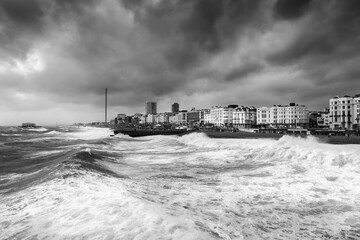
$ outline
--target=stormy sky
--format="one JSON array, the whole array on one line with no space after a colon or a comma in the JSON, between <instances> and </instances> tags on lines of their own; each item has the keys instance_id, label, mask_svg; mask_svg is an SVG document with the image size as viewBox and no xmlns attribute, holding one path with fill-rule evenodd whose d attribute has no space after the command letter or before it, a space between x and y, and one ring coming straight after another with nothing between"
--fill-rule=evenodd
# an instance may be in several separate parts
<instances>
[{"instance_id":1,"label":"stormy sky","mask_svg":"<svg viewBox=\"0 0 360 240\"><path fill-rule=\"evenodd\" d=\"M158 112L170 111L170 104L178 101L181 109L208 108L212 106L233 104L263 106L293 102L307 105L312 110L319 110L328 106L328 100L331 96L360 93L360 0L165 0L0 0L0 125L16 125L28 121L52 125L59 123L90 122L104 119L104 89L108 87L109 119L119 113L144 113L144 103L150 100L158 102Z\"/></svg>"}]
</instances>

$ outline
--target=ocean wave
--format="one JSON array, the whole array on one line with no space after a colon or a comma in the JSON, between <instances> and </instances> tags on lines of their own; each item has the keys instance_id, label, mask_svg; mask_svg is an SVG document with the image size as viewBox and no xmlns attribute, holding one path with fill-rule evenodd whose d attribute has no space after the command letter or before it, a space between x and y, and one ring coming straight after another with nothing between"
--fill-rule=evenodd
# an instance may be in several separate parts
<instances>
[{"instance_id":1,"label":"ocean wave","mask_svg":"<svg viewBox=\"0 0 360 240\"><path fill-rule=\"evenodd\" d=\"M8 177L14 182L22 180L27 184L21 190L1 194L0 211L0 225L1 237L8 238L70 238L161 239L301 239L341 239L345 236L359 236L360 213L358 205L360 179L359 174L360 150L357 145L342 146L325 144L312 137L304 138L285 136L278 140L264 139L221 139L209 138L203 133L194 133L183 136L154 136L132 139L124 137L108 137L108 129L89 129L82 132L66 133L60 137L67 143L42 152L29 154L23 157L34 165L26 170L36 173L25 178L18 172ZM50 146L40 144L32 148L38 150ZM7 178L0 177L0 183L6 184ZM95 132L95 136L85 136ZM66 134L74 135L67 139Z\"/></svg>"},{"instance_id":2,"label":"ocean wave","mask_svg":"<svg viewBox=\"0 0 360 240\"><path fill-rule=\"evenodd\" d=\"M44 134L49 135L55 135L62 134L62 132L59 132L55 130L53 130Z\"/></svg>"},{"instance_id":3,"label":"ocean wave","mask_svg":"<svg viewBox=\"0 0 360 240\"><path fill-rule=\"evenodd\" d=\"M48 131L48 129L43 127L38 127L40 128L29 128L23 129L24 131L37 132L43 132Z\"/></svg>"},{"instance_id":4,"label":"ocean wave","mask_svg":"<svg viewBox=\"0 0 360 240\"><path fill-rule=\"evenodd\" d=\"M285 136L278 140L264 139L216 139L208 138L204 133L194 133L177 138L178 141L186 145L196 147L197 151L210 152L208 158L221 163L220 159L224 159L224 161L255 161L259 162L263 161L275 164L280 164L284 163L291 167L291 164L300 165L305 169L310 169L316 167L316 169L346 167L356 167L360 166L360 160L358 157L360 154L360 150L357 145L330 145L319 142L317 138L313 137L301 138L299 137Z\"/></svg>"},{"instance_id":5,"label":"ocean wave","mask_svg":"<svg viewBox=\"0 0 360 240\"><path fill-rule=\"evenodd\" d=\"M207 234L199 231L195 223L184 216L173 216L153 202L134 197L118 180L89 174L75 178L57 179L38 185L16 194L3 197L0 206L0 224L2 228L1 237L5 239L39 238L68 239L88 238L93 239L213 239Z\"/></svg>"}]
</instances>

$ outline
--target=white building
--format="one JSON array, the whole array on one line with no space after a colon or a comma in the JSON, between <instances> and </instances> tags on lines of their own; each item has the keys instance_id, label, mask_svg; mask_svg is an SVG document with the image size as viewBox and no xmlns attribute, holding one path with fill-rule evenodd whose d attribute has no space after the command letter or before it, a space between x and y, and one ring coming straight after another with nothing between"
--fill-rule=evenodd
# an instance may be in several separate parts
<instances>
[{"instance_id":1,"label":"white building","mask_svg":"<svg viewBox=\"0 0 360 240\"><path fill-rule=\"evenodd\" d=\"M168 123L169 121L169 114L167 113L160 113L156 115L155 120L156 123Z\"/></svg>"},{"instance_id":2,"label":"white building","mask_svg":"<svg viewBox=\"0 0 360 240\"><path fill-rule=\"evenodd\" d=\"M255 107L248 107L240 106L242 107L235 108L233 112L232 122L234 127L245 128L250 128L255 126L257 122L256 123L257 112Z\"/></svg>"},{"instance_id":3,"label":"white building","mask_svg":"<svg viewBox=\"0 0 360 240\"><path fill-rule=\"evenodd\" d=\"M155 123L155 114L148 114L146 118L146 123L150 123L151 124Z\"/></svg>"},{"instance_id":4,"label":"white building","mask_svg":"<svg viewBox=\"0 0 360 240\"><path fill-rule=\"evenodd\" d=\"M140 124L146 124L147 122L147 116L146 115L142 115L140 118Z\"/></svg>"},{"instance_id":5,"label":"white building","mask_svg":"<svg viewBox=\"0 0 360 240\"><path fill-rule=\"evenodd\" d=\"M335 129L358 129L360 121L360 93L352 97L346 95L342 97L336 96L329 100L329 107L330 111L329 118L330 128Z\"/></svg>"},{"instance_id":6,"label":"white building","mask_svg":"<svg viewBox=\"0 0 360 240\"><path fill-rule=\"evenodd\" d=\"M217 126L228 126L232 125L232 121L234 108L228 107L221 107L215 106L217 107L213 107L210 111L210 116L211 120L210 123L212 123Z\"/></svg>"},{"instance_id":7,"label":"white building","mask_svg":"<svg viewBox=\"0 0 360 240\"><path fill-rule=\"evenodd\" d=\"M277 121L278 120L273 121L275 120L271 119L271 114L273 117L273 107L261 107L257 108L257 117L256 122L257 120L257 125L266 125L271 124Z\"/></svg>"},{"instance_id":8,"label":"white building","mask_svg":"<svg viewBox=\"0 0 360 240\"><path fill-rule=\"evenodd\" d=\"M308 114L309 112L306 106L293 103L289 103L291 104L285 106L281 105L275 105L271 107L261 107L257 109L257 125L282 125L287 127L291 127L302 126L308 123Z\"/></svg>"},{"instance_id":9,"label":"white building","mask_svg":"<svg viewBox=\"0 0 360 240\"><path fill-rule=\"evenodd\" d=\"M211 115L209 110L209 113L205 113L204 116L204 123L211 123Z\"/></svg>"}]
</instances>

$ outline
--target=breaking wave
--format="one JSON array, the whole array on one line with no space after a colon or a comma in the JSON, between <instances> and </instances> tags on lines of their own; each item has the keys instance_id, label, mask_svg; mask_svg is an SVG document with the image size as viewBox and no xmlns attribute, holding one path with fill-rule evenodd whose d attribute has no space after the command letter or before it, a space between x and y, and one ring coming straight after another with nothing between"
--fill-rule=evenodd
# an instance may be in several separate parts
<instances>
[{"instance_id":1,"label":"breaking wave","mask_svg":"<svg viewBox=\"0 0 360 240\"><path fill-rule=\"evenodd\" d=\"M0 204L0 237L6 239L38 238L67 239L261 239L360 239L359 170L360 149L358 145L330 145L318 142L316 138L300 138L285 136L279 140L263 139L213 139L200 132L182 136L153 136L136 138L120 135L112 138L110 129L94 128L69 128L69 132L55 129L24 136L24 140L14 139L0 148L7 154L0 157L0 193L2 200ZM35 139L46 139L46 141L31 141Z\"/></svg>"}]
</instances>

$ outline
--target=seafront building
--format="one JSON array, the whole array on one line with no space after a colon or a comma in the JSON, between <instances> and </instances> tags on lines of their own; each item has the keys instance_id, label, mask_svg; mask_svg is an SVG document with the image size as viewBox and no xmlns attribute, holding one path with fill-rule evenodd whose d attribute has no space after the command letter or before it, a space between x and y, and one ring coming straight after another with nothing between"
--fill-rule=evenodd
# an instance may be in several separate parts
<instances>
[{"instance_id":1,"label":"seafront building","mask_svg":"<svg viewBox=\"0 0 360 240\"><path fill-rule=\"evenodd\" d=\"M146 123L152 124L155 123L155 116L157 115L153 114L148 114L146 117Z\"/></svg>"},{"instance_id":2,"label":"seafront building","mask_svg":"<svg viewBox=\"0 0 360 240\"><path fill-rule=\"evenodd\" d=\"M303 105L299 105L294 103L290 103L289 105L275 105L271 107L261 107L257 109L257 125L266 126L277 126L279 125L285 127L291 127L304 126L308 124L308 115L309 111L307 107Z\"/></svg>"},{"instance_id":3,"label":"seafront building","mask_svg":"<svg viewBox=\"0 0 360 240\"><path fill-rule=\"evenodd\" d=\"M155 120L156 123L169 123L169 113L160 113L156 115Z\"/></svg>"},{"instance_id":4,"label":"seafront building","mask_svg":"<svg viewBox=\"0 0 360 240\"><path fill-rule=\"evenodd\" d=\"M257 111L255 107L251 107L241 106L242 107L238 107L233 110L232 122L234 127L243 128L251 128L256 126Z\"/></svg>"},{"instance_id":5,"label":"seafront building","mask_svg":"<svg viewBox=\"0 0 360 240\"><path fill-rule=\"evenodd\" d=\"M205 114L209 114L210 113L210 109L197 109L193 108L191 111L187 112L186 121L186 122L191 124L193 125L204 124L205 122Z\"/></svg>"},{"instance_id":6,"label":"seafront building","mask_svg":"<svg viewBox=\"0 0 360 240\"><path fill-rule=\"evenodd\" d=\"M330 111L329 116L329 124L331 129L359 129L360 125L360 93L352 97L347 95L342 97L338 96L333 97L329 101L329 107Z\"/></svg>"},{"instance_id":7,"label":"seafront building","mask_svg":"<svg viewBox=\"0 0 360 240\"><path fill-rule=\"evenodd\" d=\"M204 113L204 123L207 124L211 123L211 118L210 109L208 113Z\"/></svg>"},{"instance_id":8,"label":"seafront building","mask_svg":"<svg viewBox=\"0 0 360 240\"><path fill-rule=\"evenodd\" d=\"M145 108L145 115L152 114L157 114L157 103L155 102L147 102Z\"/></svg>"},{"instance_id":9,"label":"seafront building","mask_svg":"<svg viewBox=\"0 0 360 240\"><path fill-rule=\"evenodd\" d=\"M187 122L187 110L183 110L179 112L175 115L177 116L176 121L177 124L186 124Z\"/></svg>"},{"instance_id":10,"label":"seafront building","mask_svg":"<svg viewBox=\"0 0 360 240\"><path fill-rule=\"evenodd\" d=\"M226 107L217 106L213 107L212 108L210 111L210 123L211 123L217 126L231 126L233 122L232 123L233 116L233 112L237 105L230 105Z\"/></svg>"},{"instance_id":11,"label":"seafront building","mask_svg":"<svg viewBox=\"0 0 360 240\"><path fill-rule=\"evenodd\" d=\"M329 100L329 108L322 111L309 111L306 106L297 104L265 106L259 107L231 105L225 106L215 106L210 109L191 109L190 111L178 109L179 103L173 103L171 107L172 112L157 113L157 106L156 102L146 102L146 115L136 114L132 116L126 116L126 114L118 114L115 120L115 124L146 124L167 123L179 125L195 125L212 124L219 127L252 128L295 128L299 127L314 128L349 129L360 129L360 94L353 96L335 96Z\"/></svg>"}]
</instances>

